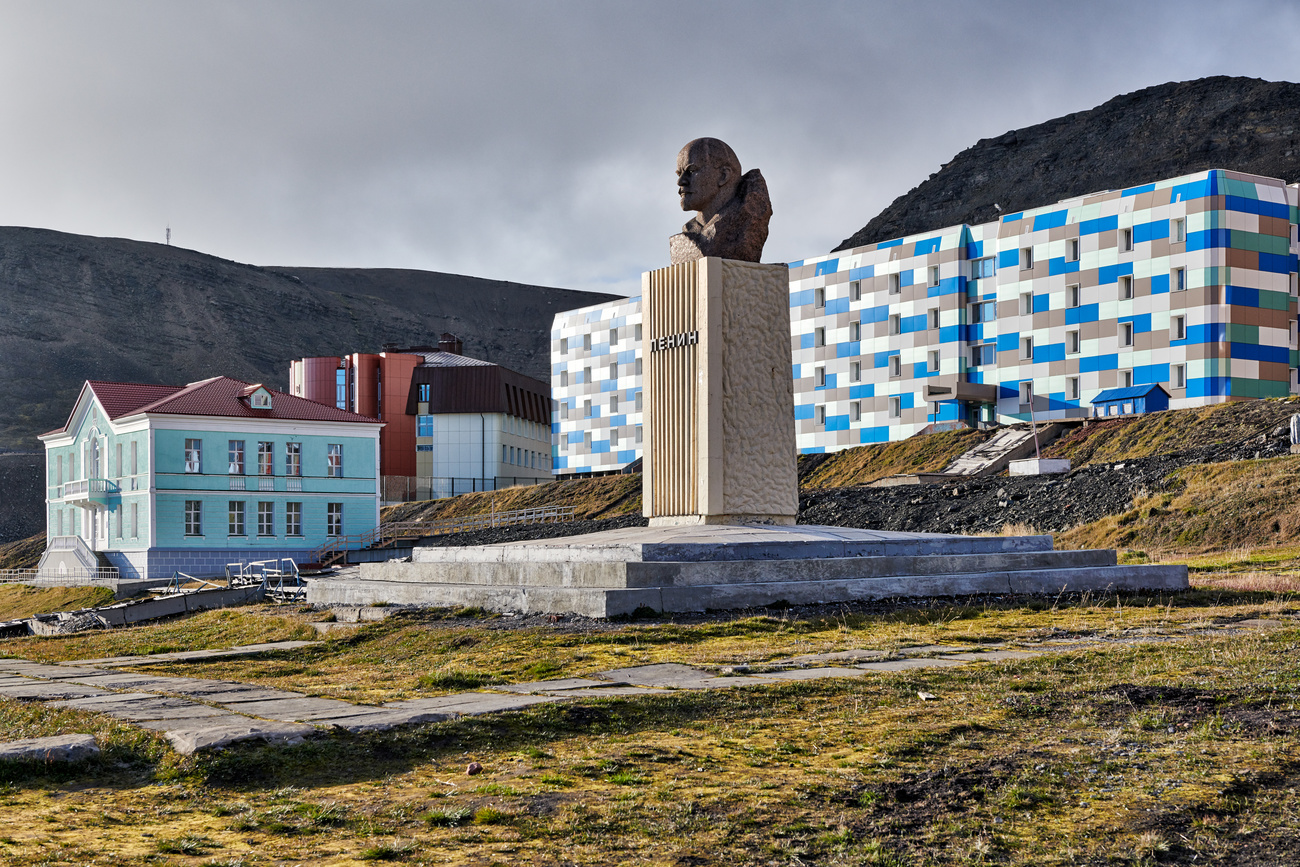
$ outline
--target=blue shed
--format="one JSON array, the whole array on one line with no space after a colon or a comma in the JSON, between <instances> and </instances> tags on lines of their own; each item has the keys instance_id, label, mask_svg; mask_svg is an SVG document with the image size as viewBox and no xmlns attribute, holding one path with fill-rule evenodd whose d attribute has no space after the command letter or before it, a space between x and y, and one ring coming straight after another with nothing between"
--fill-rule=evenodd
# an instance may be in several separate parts
<instances>
[{"instance_id":1,"label":"blue shed","mask_svg":"<svg viewBox=\"0 0 1300 867\"><path fill-rule=\"evenodd\" d=\"M1167 410L1170 396L1160 383L1104 390L1098 393L1091 401L1093 417L1121 416Z\"/></svg>"}]
</instances>

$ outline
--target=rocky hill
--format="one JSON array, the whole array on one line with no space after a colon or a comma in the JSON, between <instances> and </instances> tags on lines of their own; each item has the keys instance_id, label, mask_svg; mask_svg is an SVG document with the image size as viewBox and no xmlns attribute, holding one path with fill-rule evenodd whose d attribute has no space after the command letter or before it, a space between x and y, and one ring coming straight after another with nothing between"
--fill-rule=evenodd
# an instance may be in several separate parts
<instances>
[{"instance_id":1,"label":"rocky hill","mask_svg":"<svg viewBox=\"0 0 1300 867\"><path fill-rule=\"evenodd\" d=\"M286 389L290 358L379 350L383 342L432 343L442 331L453 331L463 339L465 352L543 379L549 377L549 331L555 312L605 301L613 296L438 273L406 270L255 267L176 247L121 239L88 237L38 229L5 227L0 229L0 448L38 448L34 435L62 425L83 381L88 378L181 384L221 373Z\"/></svg>"},{"instance_id":2,"label":"rocky hill","mask_svg":"<svg viewBox=\"0 0 1300 867\"><path fill-rule=\"evenodd\" d=\"M981 141L961 152L928 179L898 199L835 249L840 250L961 223L988 222L1003 214L1101 190L1121 188L1211 168L1223 168L1281 178L1291 182L1300 180L1300 84L1223 76L1158 85L1113 98L1103 105Z\"/></svg>"}]
</instances>

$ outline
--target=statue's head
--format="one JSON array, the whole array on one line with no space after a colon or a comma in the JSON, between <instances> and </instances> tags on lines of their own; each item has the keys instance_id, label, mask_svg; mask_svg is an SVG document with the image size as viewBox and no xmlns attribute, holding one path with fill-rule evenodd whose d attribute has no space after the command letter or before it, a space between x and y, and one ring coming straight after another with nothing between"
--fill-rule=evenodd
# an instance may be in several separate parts
<instances>
[{"instance_id":1,"label":"statue's head","mask_svg":"<svg viewBox=\"0 0 1300 867\"><path fill-rule=\"evenodd\" d=\"M685 211L698 211L706 221L735 197L742 173L740 163L734 152L726 143L714 138L699 138L688 143L678 154L676 166L681 207Z\"/></svg>"}]
</instances>

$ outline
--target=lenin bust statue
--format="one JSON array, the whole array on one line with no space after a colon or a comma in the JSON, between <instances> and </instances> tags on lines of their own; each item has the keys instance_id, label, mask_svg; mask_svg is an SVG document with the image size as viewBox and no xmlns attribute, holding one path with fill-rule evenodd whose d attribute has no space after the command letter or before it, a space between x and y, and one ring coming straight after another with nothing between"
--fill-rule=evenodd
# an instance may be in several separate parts
<instances>
[{"instance_id":1,"label":"lenin bust statue","mask_svg":"<svg viewBox=\"0 0 1300 867\"><path fill-rule=\"evenodd\" d=\"M699 138L688 143L678 154L676 170L682 210L698 212L683 227L682 233L670 237L670 256L673 264L711 257L758 263L768 234L768 225L772 212L766 184L758 168L742 174L740 163L734 152L726 143L714 138Z\"/></svg>"}]
</instances>

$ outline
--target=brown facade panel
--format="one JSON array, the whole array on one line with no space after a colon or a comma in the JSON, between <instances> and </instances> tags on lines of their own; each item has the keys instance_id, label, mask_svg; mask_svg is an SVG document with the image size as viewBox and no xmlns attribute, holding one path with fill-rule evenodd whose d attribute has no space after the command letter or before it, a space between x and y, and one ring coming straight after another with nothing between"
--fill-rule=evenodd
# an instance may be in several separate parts
<instances>
[{"instance_id":1,"label":"brown facade panel","mask_svg":"<svg viewBox=\"0 0 1300 867\"><path fill-rule=\"evenodd\" d=\"M1280 382L1289 382L1291 378L1291 369L1288 364L1272 362L1259 362L1259 379L1264 380Z\"/></svg>"},{"instance_id":2,"label":"brown facade panel","mask_svg":"<svg viewBox=\"0 0 1300 867\"><path fill-rule=\"evenodd\" d=\"M1235 268L1242 268L1252 270L1258 270L1259 266L1258 252L1254 251L1228 248L1225 251L1225 264L1230 267Z\"/></svg>"}]
</instances>

